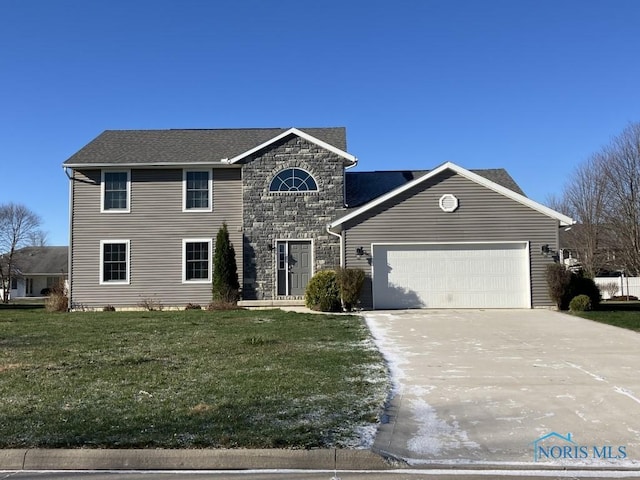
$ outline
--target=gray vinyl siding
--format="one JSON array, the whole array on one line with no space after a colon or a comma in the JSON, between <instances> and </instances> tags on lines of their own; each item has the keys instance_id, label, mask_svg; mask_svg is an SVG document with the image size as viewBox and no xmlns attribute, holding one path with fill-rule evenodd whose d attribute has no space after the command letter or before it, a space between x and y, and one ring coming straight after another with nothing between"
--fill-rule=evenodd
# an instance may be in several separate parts
<instances>
[{"instance_id":1,"label":"gray vinyl siding","mask_svg":"<svg viewBox=\"0 0 640 480\"><path fill-rule=\"evenodd\" d=\"M108 304L118 307L135 307L144 299L152 299L166 306L183 306L189 302L205 305L211 301L211 284L182 283L183 239L198 238L211 239L214 246L217 233L223 222L227 223L231 241L235 247L240 279L242 274L242 193L240 168L213 169L213 212L183 212L183 174L181 169L131 169L131 196L130 213L100 213L101 201L100 170L75 171L72 201L72 212L71 287L73 307L100 308ZM100 284L100 240L130 240L130 281L128 285Z\"/></svg>"},{"instance_id":2,"label":"gray vinyl siding","mask_svg":"<svg viewBox=\"0 0 640 480\"><path fill-rule=\"evenodd\" d=\"M558 246L558 221L452 172L443 173L402 193L343 225L345 241L345 262L347 267L358 267L366 270L367 278L360 298L365 309L372 307L371 268L366 255L359 259L355 256L356 248L362 246L369 255L372 243L457 242L530 241L530 257L532 300L532 307L548 306L553 305L546 290L545 269L552 259L541 254L541 245L548 244L556 251ZM453 194L459 199L459 207L454 213L443 212L439 206L439 198L445 194Z\"/></svg>"}]
</instances>

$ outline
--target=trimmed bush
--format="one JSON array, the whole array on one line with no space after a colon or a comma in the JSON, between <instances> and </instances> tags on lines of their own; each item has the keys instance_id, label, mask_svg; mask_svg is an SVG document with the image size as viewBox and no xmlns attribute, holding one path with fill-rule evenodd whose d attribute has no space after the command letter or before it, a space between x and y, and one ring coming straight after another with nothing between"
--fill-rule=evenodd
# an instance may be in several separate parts
<instances>
[{"instance_id":1,"label":"trimmed bush","mask_svg":"<svg viewBox=\"0 0 640 480\"><path fill-rule=\"evenodd\" d=\"M567 300L570 301L575 297L581 295L585 295L589 297L590 301L591 309L595 310L599 307L601 299L600 291L597 285L593 279L586 277L581 273L572 273L570 287Z\"/></svg>"},{"instance_id":2,"label":"trimmed bush","mask_svg":"<svg viewBox=\"0 0 640 480\"><path fill-rule=\"evenodd\" d=\"M365 273L363 269L340 268L336 268L336 277L343 309L350 312L358 303L360 294L365 278Z\"/></svg>"},{"instance_id":3,"label":"trimmed bush","mask_svg":"<svg viewBox=\"0 0 640 480\"><path fill-rule=\"evenodd\" d=\"M230 303L235 304L239 298L239 283L235 253L234 248L230 241L229 235L226 223L225 222L219 230L216 238L213 269L212 293L213 303Z\"/></svg>"},{"instance_id":4,"label":"trimmed bush","mask_svg":"<svg viewBox=\"0 0 640 480\"><path fill-rule=\"evenodd\" d=\"M589 296L584 294L582 294L575 297L570 301L569 308L571 312L582 312L591 310L591 300Z\"/></svg>"},{"instance_id":5,"label":"trimmed bush","mask_svg":"<svg viewBox=\"0 0 640 480\"><path fill-rule=\"evenodd\" d=\"M560 264L550 264L547 268L546 275L549 294L559 310L566 310L570 308L570 301L575 297L579 295L585 295L589 297L590 301L591 309L598 309L601 300L600 291L594 280L585 276L581 273L573 273Z\"/></svg>"},{"instance_id":6,"label":"trimmed bush","mask_svg":"<svg viewBox=\"0 0 640 480\"><path fill-rule=\"evenodd\" d=\"M318 272L312 277L307 285L305 293L305 303L307 307L313 310L327 312L335 312L341 310L340 294L338 286L336 272L332 270L326 270Z\"/></svg>"}]
</instances>

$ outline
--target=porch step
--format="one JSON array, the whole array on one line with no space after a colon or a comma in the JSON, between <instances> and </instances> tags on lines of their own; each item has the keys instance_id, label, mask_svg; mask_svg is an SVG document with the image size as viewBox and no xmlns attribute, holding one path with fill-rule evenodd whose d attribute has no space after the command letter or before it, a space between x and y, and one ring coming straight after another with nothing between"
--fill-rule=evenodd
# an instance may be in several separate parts
<instances>
[{"instance_id":1,"label":"porch step","mask_svg":"<svg viewBox=\"0 0 640 480\"><path fill-rule=\"evenodd\" d=\"M299 298L297 299L281 299L259 300L242 300L238 301L238 306L246 308L276 308L281 307L300 306L304 306L305 304L304 298Z\"/></svg>"}]
</instances>

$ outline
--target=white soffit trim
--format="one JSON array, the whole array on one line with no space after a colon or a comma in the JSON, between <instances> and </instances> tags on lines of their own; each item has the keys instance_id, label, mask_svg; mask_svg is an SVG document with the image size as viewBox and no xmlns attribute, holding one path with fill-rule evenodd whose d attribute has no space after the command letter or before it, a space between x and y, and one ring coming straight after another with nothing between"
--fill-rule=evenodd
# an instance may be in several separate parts
<instances>
[{"instance_id":1,"label":"white soffit trim","mask_svg":"<svg viewBox=\"0 0 640 480\"><path fill-rule=\"evenodd\" d=\"M292 134L304 139L336 154L354 164L357 163L356 157L308 134L296 128L290 128L290 129L275 137L249 150L234 157L224 161L231 164L235 163L248 156Z\"/></svg>"},{"instance_id":2,"label":"white soffit trim","mask_svg":"<svg viewBox=\"0 0 640 480\"><path fill-rule=\"evenodd\" d=\"M335 228L348 221L377 206L407 190L435 176L448 169L474 182L484 186L492 190L559 221L562 226L569 226L575 223L571 218L530 199L496 183L463 168L451 162L446 162L425 174L421 177L397 188L366 204L347 215L336 220L328 225L328 229L336 232Z\"/></svg>"}]
</instances>

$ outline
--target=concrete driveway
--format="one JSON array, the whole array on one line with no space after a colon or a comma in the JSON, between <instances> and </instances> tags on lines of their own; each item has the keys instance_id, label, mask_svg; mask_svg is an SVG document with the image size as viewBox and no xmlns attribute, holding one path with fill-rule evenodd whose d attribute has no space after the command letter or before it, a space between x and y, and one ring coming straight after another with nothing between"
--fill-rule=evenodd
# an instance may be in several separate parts
<instances>
[{"instance_id":1,"label":"concrete driveway","mask_svg":"<svg viewBox=\"0 0 640 480\"><path fill-rule=\"evenodd\" d=\"M394 395L375 440L373 450L406 460L410 464L518 464L626 467L640 468L640 334L546 310L432 310L420 311L367 312L366 318L380 348L389 362L395 385Z\"/></svg>"}]
</instances>

